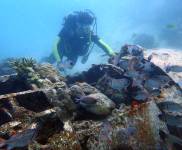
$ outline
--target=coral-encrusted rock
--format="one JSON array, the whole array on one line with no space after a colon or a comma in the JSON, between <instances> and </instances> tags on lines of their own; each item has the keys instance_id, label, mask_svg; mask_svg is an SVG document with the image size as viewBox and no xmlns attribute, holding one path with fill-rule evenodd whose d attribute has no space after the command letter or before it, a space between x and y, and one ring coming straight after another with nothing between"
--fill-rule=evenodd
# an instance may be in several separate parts
<instances>
[{"instance_id":1,"label":"coral-encrusted rock","mask_svg":"<svg viewBox=\"0 0 182 150\"><path fill-rule=\"evenodd\" d=\"M65 80L63 76L61 76L59 72L57 72L59 71L55 69L51 64L45 63L46 64L42 64L38 65L36 69L35 69L39 74L41 78L46 79L46 78L48 79L53 83L61 81L64 81Z\"/></svg>"},{"instance_id":2,"label":"coral-encrusted rock","mask_svg":"<svg viewBox=\"0 0 182 150\"><path fill-rule=\"evenodd\" d=\"M81 98L83 96L91 94L97 93L100 91L98 90L94 87L85 82L81 83L77 82L79 83L77 83L74 85L70 87L70 93L73 98Z\"/></svg>"},{"instance_id":3,"label":"coral-encrusted rock","mask_svg":"<svg viewBox=\"0 0 182 150\"><path fill-rule=\"evenodd\" d=\"M64 131L59 134L54 134L50 139L49 137L50 148L54 150L69 150L67 149L72 150L80 150L82 149L75 134L71 132L65 131Z\"/></svg>"},{"instance_id":4,"label":"coral-encrusted rock","mask_svg":"<svg viewBox=\"0 0 182 150\"><path fill-rule=\"evenodd\" d=\"M91 94L98 93L99 91L99 90L85 82L81 82L83 83L77 83L82 89L83 91L86 95Z\"/></svg>"},{"instance_id":5,"label":"coral-encrusted rock","mask_svg":"<svg viewBox=\"0 0 182 150\"><path fill-rule=\"evenodd\" d=\"M53 87L59 82L60 82L64 81L64 77L62 77L59 73L52 65L48 64L39 64L34 60L30 58L31 59L24 58L20 58L12 61L11 61L10 65L11 63L12 68L14 68L17 74L16 79L22 81L25 86L26 89L36 90L40 88L44 89L48 88Z\"/></svg>"},{"instance_id":6,"label":"coral-encrusted rock","mask_svg":"<svg viewBox=\"0 0 182 150\"><path fill-rule=\"evenodd\" d=\"M28 88L27 86L24 82L24 81L18 79L16 74L11 75L1 76L0 77L0 95L12 93L15 93L23 91L29 90L29 86Z\"/></svg>"},{"instance_id":7,"label":"coral-encrusted rock","mask_svg":"<svg viewBox=\"0 0 182 150\"><path fill-rule=\"evenodd\" d=\"M115 103L111 100L105 95L101 93L94 87L84 82L85 83L77 83L77 85L73 85L70 89L70 92L72 97L79 106L81 106L80 109L83 109L92 114L97 115L107 115L111 113L111 112L115 107Z\"/></svg>"},{"instance_id":8,"label":"coral-encrusted rock","mask_svg":"<svg viewBox=\"0 0 182 150\"><path fill-rule=\"evenodd\" d=\"M63 90L62 88L58 88L60 89L55 90L57 89L44 90L44 94L45 93L47 97L49 102L55 107L56 112L60 119L64 121L65 120L70 119L72 116L74 111L75 113L76 109L76 105L73 102L69 94L68 88L67 90Z\"/></svg>"},{"instance_id":9,"label":"coral-encrusted rock","mask_svg":"<svg viewBox=\"0 0 182 150\"><path fill-rule=\"evenodd\" d=\"M110 114L115 107L114 101L113 103L108 97L101 93L96 93L94 94L90 94L79 99L79 103L81 107L85 109L87 111L96 115L106 115Z\"/></svg>"},{"instance_id":10,"label":"coral-encrusted rock","mask_svg":"<svg viewBox=\"0 0 182 150\"><path fill-rule=\"evenodd\" d=\"M81 96L85 96L85 93L84 93L82 88L81 87L77 85L74 85L70 87L70 93L73 98L73 99L83 97Z\"/></svg>"}]
</instances>

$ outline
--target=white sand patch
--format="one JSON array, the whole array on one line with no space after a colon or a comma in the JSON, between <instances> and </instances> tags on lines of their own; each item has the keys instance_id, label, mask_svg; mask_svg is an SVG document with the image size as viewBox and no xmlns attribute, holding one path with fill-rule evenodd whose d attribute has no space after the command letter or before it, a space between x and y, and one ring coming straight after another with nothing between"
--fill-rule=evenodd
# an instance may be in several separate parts
<instances>
[{"instance_id":1,"label":"white sand patch","mask_svg":"<svg viewBox=\"0 0 182 150\"><path fill-rule=\"evenodd\" d=\"M166 71L166 68L172 66L181 66L182 68L182 50L169 49L161 48L159 49L147 50L145 53L145 58L147 58L149 57L153 63L161 68L165 71ZM167 73L168 75L182 87L182 72L174 72L170 71L172 72Z\"/></svg>"}]
</instances>

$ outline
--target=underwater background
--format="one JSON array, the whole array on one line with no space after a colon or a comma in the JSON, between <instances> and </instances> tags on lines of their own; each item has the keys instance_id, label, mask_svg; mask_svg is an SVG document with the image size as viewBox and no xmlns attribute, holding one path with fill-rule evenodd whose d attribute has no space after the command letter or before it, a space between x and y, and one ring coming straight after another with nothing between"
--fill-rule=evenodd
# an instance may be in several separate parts
<instances>
[{"instance_id":1,"label":"underwater background","mask_svg":"<svg viewBox=\"0 0 182 150\"><path fill-rule=\"evenodd\" d=\"M182 49L182 0L149 0L151 1L142 0L66 0L0 0L0 59L4 59L10 57L32 57L39 60L43 57L48 56L51 52L51 48L56 36L59 32L62 26L63 18L71 12L80 10L89 9L95 13L97 20L98 35L116 51L119 51L122 45L129 43L139 44L144 47L149 49L156 48L171 48L179 50ZM83 69L88 67L91 63L100 63L105 61L104 52L95 46L93 51L86 65L82 65L78 60L78 64L74 69L78 67Z\"/></svg>"},{"instance_id":2,"label":"underwater background","mask_svg":"<svg viewBox=\"0 0 182 150\"><path fill-rule=\"evenodd\" d=\"M121 149L138 150L142 149L171 150L182 150L182 28L182 0L87 0L0 0L0 122L0 149L6 149L10 150L17 149L37 149L66 150L70 149L77 150L85 149L92 150L116 150ZM80 22L76 22L76 29L65 28L62 34L68 36L71 42L67 44L67 38L63 39L63 47L60 47L60 43L54 44L55 40L62 27L64 17L75 11L83 11L86 9L92 11L95 15L97 19L97 34L102 40L93 35L93 41L101 47L106 49L114 56L109 57L97 46L93 48L90 55L85 55L79 58L75 65L75 57L80 47L86 50L92 39L92 33L85 22L85 12L81 18L77 18ZM51 54L53 45L66 51L65 55L68 56L68 60L53 64L43 63L46 59ZM67 23L74 21L75 17L71 16ZM84 65L85 56L89 56L88 61ZM117 53L113 54L109 46ZM93 32L95 28L95 19L93 15L94 21ZM75 39L69 35L76 35ZM92 20L86 17L88 22ZM70 55L70 51L75 53Z\"/></svg>"}]
</instances>

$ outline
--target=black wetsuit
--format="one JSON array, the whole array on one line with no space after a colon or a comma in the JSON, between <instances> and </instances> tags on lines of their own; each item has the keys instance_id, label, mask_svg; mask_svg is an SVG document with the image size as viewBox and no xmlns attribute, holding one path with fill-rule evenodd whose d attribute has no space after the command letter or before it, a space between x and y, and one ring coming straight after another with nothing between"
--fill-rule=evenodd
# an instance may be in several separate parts
<instances>
[{"instance_id":1,"label":"black wetsuit","mask_svg":"<svg viewBox=\"0 0 182 150\"><path fill-rule=\"evenodd\" d=\"M61 39L59 43L58 44L58 52L61 57L65 56L75 64L79 56L83 56L87 54L91 45L93 44L93 42L99 46L99 47L104 48L99 42L99 37L97 35L91 34L89 39L89 35L88 37L79 37L75 36L68 38L66 38L60 34L59 35L60 39Z\"/></svg>"}]
</instances>

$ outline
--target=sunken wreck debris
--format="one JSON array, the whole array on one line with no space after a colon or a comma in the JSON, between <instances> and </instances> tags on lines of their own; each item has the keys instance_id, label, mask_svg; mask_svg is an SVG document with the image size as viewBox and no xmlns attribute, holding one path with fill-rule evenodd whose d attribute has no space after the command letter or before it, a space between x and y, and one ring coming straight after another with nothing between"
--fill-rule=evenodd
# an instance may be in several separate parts
<instances>
[{"instance_id":1,"label":"sunken wreck debris","mask_svg":"<svg viewBox=\"0 0 182 150\"><path fill-rule=\"evenodd\" d=\"M153 63L157 66L158 66L164 70L178 85L182 87L182 52L180 51L168 49L153 49L155 50L151 50L151 52L146 54L146 59L150 60Z\"/></svg>"},{"instance_id":2,"label":"sunken wreck debris","mask_svg":"<svg viewBox=\"0 0 182 150\"><path fill-rule=\"evenodd\" d=\"M49 64L38 64L32 59L16 59L10 65L15 69L15 73L0 77L0 148L5 149L20 149L65 150L69 149L78 150L84 149L93 150L101 150L128 149L136 150L143 149L181 149L182 145L181 121L182 119L182 91L180 87L160 68L144 58L143 52L143 48L136 45L123 45L121 52L109 60L109 64L104 64L94 65L88 70L74 76L62 77L60 73Z\"/></svg>"}]
</instances>

